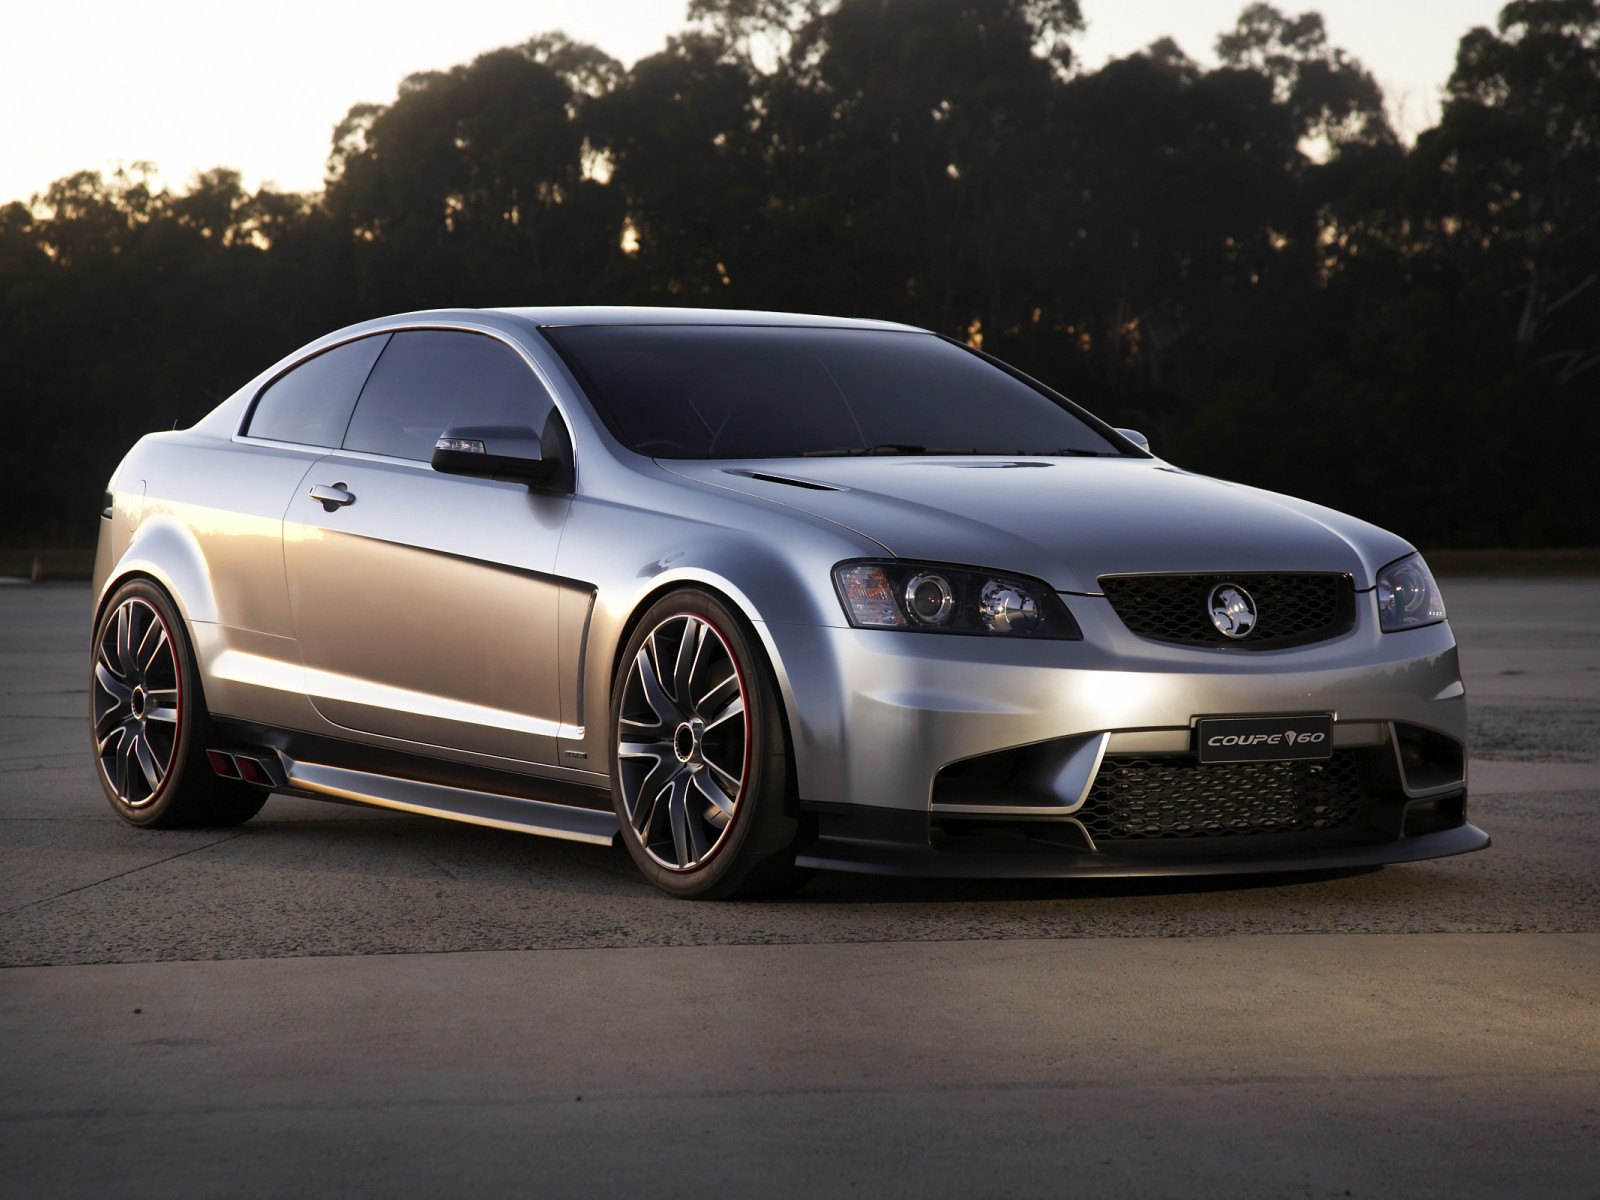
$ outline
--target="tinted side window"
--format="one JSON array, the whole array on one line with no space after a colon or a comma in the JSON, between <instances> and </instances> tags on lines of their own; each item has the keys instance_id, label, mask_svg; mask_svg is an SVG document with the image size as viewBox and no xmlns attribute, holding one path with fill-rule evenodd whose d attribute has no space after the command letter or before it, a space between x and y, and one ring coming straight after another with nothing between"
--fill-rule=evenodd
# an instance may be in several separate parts
<instances>
[{"instance_id":1,"label":"tinted side window","mask_svg":"<svg viewBox=\"0 0 1600 1200\"><path fill-rule=\"evenodd\" d=\"M295 367L268 386L255 403L246 431L249 435L301 444L331 447L339 446L361 388L389 337L380 335L360 339L328 350Z\"/></svg>"},{"instance_id":2,"label":"tinted side window","mask_svg":"<svg viewBox=\"0 0 1600 1200\"><path fill-rule=\"evenodd\" d=\"M447 427L474 425L522 425L540 431L553 404L533 373L516 353L489 336L457 331L411 331L396 333L370 375L344 439L343 448L425 461L431 457L435 441Z\"/></svg>"}]
</instances>

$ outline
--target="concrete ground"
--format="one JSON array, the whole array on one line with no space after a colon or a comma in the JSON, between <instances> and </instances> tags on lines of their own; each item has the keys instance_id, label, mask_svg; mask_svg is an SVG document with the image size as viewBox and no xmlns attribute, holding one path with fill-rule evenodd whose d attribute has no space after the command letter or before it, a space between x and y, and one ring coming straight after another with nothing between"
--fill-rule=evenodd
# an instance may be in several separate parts
<instances>
[{"instance_id":1,"label":"concrete ground","mask_svg":"<svg viewBox=\"0 0 1600 1200\"><path fill-rule=\"evenodd\" d=\"M1474 711L1473 818L1496 838L1485 854L1329 878L1184 883L932 883L824 875L786 902L708 905L670 901L643 884L621 852L279 797L239 830L157 833L122 825L99 794L85 748L86 587L0 587L0 1193L22 1197L394 1195L935 1195L1600 1197L1600 581L1445 581Z\"/></svg>"}]
</instances>

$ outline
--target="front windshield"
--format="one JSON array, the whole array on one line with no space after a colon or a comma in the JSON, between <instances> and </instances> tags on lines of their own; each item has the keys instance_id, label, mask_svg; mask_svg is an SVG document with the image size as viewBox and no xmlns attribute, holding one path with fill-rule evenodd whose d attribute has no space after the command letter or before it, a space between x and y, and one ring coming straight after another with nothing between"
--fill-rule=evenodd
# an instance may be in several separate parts
<instances>
[{"instance_id":1,"label":"front windshield","mask_svg":"<svg viewBox=\"0 0 1600 1200\"><path fill-rule=\"evenodd\" d=\"M927 333L829 328L740 326L637 326L547 327L544 332L577 375L602 419L622 442L637 453L677 459L752 458L873 454L1116 455L1124 453L1093 425L1043 393L957 345Z\"/></svg>"}]
</instances>

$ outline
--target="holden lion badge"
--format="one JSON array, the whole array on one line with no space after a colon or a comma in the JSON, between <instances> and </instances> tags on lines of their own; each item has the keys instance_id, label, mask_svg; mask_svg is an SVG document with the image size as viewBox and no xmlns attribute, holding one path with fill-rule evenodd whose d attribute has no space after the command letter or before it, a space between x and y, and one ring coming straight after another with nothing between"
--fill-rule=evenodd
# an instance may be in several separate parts
<instances>
[{"instance_id":1,"label":"holden lion badge","mask_svg":"<svg viewBox=\"0 0 1600 1200\"><path fill-rule=\"evenodd\" d=\"M1221 634L1230 639L1243 639L1251 633L1257 622L1257 611L1254 601L1246 591L1235 584L1223 583L1214 587L1209 594L1208 611L1212 623Z\"/></svg>"}]
</instances>

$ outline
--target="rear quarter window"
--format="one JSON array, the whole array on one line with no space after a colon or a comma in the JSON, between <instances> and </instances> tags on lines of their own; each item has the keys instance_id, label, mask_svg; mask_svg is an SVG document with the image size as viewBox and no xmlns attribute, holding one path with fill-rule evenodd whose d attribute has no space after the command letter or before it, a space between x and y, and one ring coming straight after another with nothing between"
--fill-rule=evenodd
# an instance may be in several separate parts
<instances>
[{"instance_id":1,"label":"rear quarter window","mask_svg":"<svg viewBox=\"0 0 1600 1200\"><path fill-rule=\"evenodd\" d=\"M244 431L249 436L306 445L332 448L340 445L360 391L390 336L386 334L362 338L330 349L290 369L267 386L257 398Z\"/></svg>"}]
</instances>

